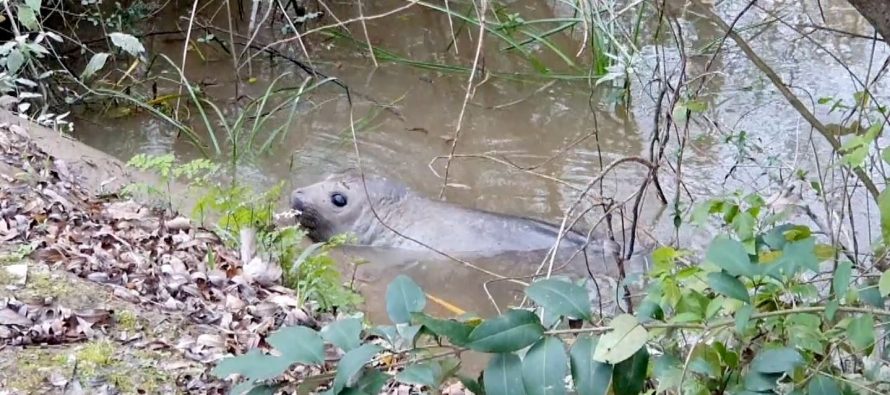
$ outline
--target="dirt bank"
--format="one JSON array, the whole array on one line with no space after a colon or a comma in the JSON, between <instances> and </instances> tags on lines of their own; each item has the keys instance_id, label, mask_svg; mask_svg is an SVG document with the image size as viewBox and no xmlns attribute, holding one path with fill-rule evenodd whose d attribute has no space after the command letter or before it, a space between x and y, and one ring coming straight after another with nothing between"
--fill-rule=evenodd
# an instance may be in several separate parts
<instances>
[{"instance_id":1,"label":"dirt bank","mask_svg":"<svg viewBox=\"0 0 890 395\"><path fill-rule=\"evenodd\" d=\"M215 362L226 355L239 354L262 343L264 335L284 325L319 326L299 305L291 290L261 278L268 273L249 270L240 261L238 252L228 249L216 235L168 212L158 211L112 194L120 187L137 180L153 181L151 175L136 173L117 160L48 129L2 111L0 118L0 332L0 386L7 393L95 393L144 391L150 393L217 393L228 386L209 374Z\"/></svg>"}]
</instances>

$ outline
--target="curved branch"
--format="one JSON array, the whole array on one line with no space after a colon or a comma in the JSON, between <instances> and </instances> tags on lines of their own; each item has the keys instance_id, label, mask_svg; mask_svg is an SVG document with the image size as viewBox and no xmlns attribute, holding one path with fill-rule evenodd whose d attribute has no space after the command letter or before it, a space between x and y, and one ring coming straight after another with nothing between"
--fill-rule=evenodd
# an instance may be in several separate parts
<instances>
[{"instance_id":1,"label":"curved branch","mask_svg":"<svg viewBox=\"0 0 890 395\"><path fill-rule=\"evenodd\" d=\"M786 99L793 108L810 124L815 128L832 147L835 152L839 152L841 148L841 143L822 122L818 120L815 116L785 84L778 75L763 59L759 57L743 38L730 28L724 20L705 7L703 7L702 13L717 24L728 36L732 38L749 60L762 72L767 76L776 88ZM876 186L869 176L860 168L853 168L852 170L871 195L873 199L877 202L879 192ZM890 2L887 7L890 8ZM700 4L699 0L695 0Z\"/></svg>"}]
</instances>

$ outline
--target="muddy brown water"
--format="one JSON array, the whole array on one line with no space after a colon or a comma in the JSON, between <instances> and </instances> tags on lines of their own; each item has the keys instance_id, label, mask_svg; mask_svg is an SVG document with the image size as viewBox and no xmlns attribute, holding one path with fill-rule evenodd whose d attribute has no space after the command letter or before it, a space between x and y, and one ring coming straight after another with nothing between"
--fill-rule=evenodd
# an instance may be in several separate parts
<instances>
[{"instance_id":1,"label":"muddy brown water","mask_svg":"<svg viewBox=\"0 0 890 395\"><path fill-rule=\"evenodd\" d=\"M615 92L583 79L507 79L491 77L477 88L465 112L456 154L497 156L522 166L538 166L535 171L583 187L604 165L624 156L647 156L653 128L656 91L648 82L659 58L671 74L678 72L678 53L666 34L657 47L650 39L656 26L647 18L632 82L630 107L615 104L608 98ZM685 8L679 2L669 2L671 11L679 16L688 52L688 72L695 78L712 60L712 75L703 89L709 122L691 123L682 171L683 200L703 199L740 190L770 196L782 189L770 175L791 179L795 168L815 173L818 165L825 169L830 150L733 43L715 57L701 49L722 39L721 30L694 8ZM384 61L378 69L352 45L340 41L309 38L312 64L352 88L355 120L377 113L356 130L364 170L398 176L413 188L436 197L443 182L433 171L444 173L444 161L430 162L438 156L448 155L466 91L467 73L450 74ZM759 53L809 106L820 97L851 98L857 88L844 66L833 60L825 51L841 58L858 77L876 73L890 51L868 40L816 32L811 35L821 48L779 23L757 8L737 23ZM350 109L343 91L330 84L303 97L285 137L267 154L239 164L239 177L262 188L287 179L289 188L316 181L327 173L357 164L349 128ZM479 157L456 157L450 170L446 200L473 207L534 217L557 222L579 192L567 186ZM357 250L344 255L370 259L359 280L368 300L367 313L373 321L387 323L382 299L388 281L401 272L412 276L428 293L466 310L488 315L497 312L482 286L490 279L457 263L437 258L417 259L391 252ZM415 60L470 66L475 44L467 39L467 26L458 32L457 54L449 45L451 38L448 19L439 12L418 4L393 16L367 21L368 36L373 44ZM112 118L105 114L87 111L79 114L76 136L86 143L125 160L138 153L161 154L173 152L183 160L199 156L193 146L175 137L175 130L161 120L145 115ZM231 104L237 82L230 56L207 45L201 47L206 62L191 52L185 66L190 80L207 82L206 93L225 102L227 116L237 116L239 109ZM305 74L281 59L272 64L262 55L242 71L238 94L259 97L274 78L288 73L277 86L298 86ZM823 23L817 1L758 1L793 26ZM603 183L603 195L622 201L635 192L647 171L639 165L627 164L617 167ZM485 69L501 73L534 73L521 57L502 49L506 44L486 35ZM671 207L661 207L650 192L644 201L641 227L664 243L673 237ZM871 35L869 25L844 1L821 1L828 27ZM559 1L517 0L508 6L527 20L571 17L571 9ZM855 197L860 248L876 235L876 209L860 194ZM180 63L183 38L154 36L144 42L149 51L163 53ZM540 257L510 257L482 261L492 271L509 272L536 266ZM535 44L526 48L557 73L567 73L565 62L544 46ZM684 226L680 242L685 247L703 249L712 232ZM580 45L575 34L553 35L552 42L572 57ZM406 4L397 0L366 2L363 12L371 16ZM726 1L714 11L730 22L748 2ZM814 114L827 124L843 124L845 114L819 105ZM662 169L662 183L668 196L673 196L678 185L673 169ZM517 291L504 286L495 297L500 309L517 300ZM349 2L330 4L341 21L355 15L356 9ZM744 152L727 139L744 131L753 148ZM283 36L266 28L257 35L259 42L270 42ZM873 85L873 92L885 101L888 92L886 78ZM160 18L157 31L170 29L179 13ZM741 154L759 160L761 166L735 163ZM349 25L356 38L364 37L360 23ZM276 126L288 121L286 112L271 119ZM299 47L291 42L290 56L301 58ZM238 22L241 34L247 34L247 19ZM806 196L804 202L821 208L816 198ZM427 303L441 315L450 314L433 303ZM392 105L398 114L381 109L381 104ZM668 148L668 156L675 156L676 144ZM216 18L217 26L226 26L224 19ZM245 82L250 75L258 82Z\"/></svg>"}]
</instances>

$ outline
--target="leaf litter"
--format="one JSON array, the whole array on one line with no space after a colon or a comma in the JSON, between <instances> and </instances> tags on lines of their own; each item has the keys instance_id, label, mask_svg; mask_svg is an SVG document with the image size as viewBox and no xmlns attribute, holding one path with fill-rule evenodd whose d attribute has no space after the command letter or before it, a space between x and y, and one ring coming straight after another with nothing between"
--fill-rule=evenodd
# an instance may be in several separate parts
<instances>
[{"instance_id":1,"label":"leaf litter","mask_svg":"<svg viewBox=\"0 0 890 395\"><path fill-rule=\"evenodd\" d=\"M113 310L96 308L93 300L78 308L68 308L51 296L21 299L0 292L0 351L9 348L23 349L88 342L111 338L130 347L177 357L151 363L160 372L177 374L156 391L160 393L223 393L232 383L215 378L210 372L212 366L228 355L243 355L253 348L270 349L265 337L281 327L297 325L317 329L334 317L314 317L300 305L294 291L280 284L281 267L257 257L247 235L242 234L242 252L232 251L214 232L195 225L186 218L112 194L99 197L92 195L64 161L52 157L37 146L24 129L16 125L0 124L0 243L33 246L34 250L26 256L39 266L60 270L108 289L119 302L139 307L139 318L152 317L139 328L129 328ZM119 391L121 383L95 380L87 384L56 368L39 383L70 393ZM304 378L324 373L319 367L295 365L280 378L296 387ZM393 382L382 390L386 394L421 393L420 387ZM470 393L458 382L443 386L444 394ZM16 263L13 291L21 285L22 263ZM50 280L50 287L73 280L62 277ZM329 344L327 361L340 357ZM0 388L6 388L8 383L0 377ZM282 213L285 218L300 213ZM334 366L325 362L326 371ZM91 296L102 293L86 291Z\"/></svg>"}]
</instances>

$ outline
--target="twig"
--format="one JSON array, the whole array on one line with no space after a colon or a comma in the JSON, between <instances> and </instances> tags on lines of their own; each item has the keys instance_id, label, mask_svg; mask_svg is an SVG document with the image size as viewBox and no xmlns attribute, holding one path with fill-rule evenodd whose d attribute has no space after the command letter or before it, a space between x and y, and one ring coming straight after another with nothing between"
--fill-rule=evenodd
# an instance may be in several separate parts
<instances>
[{"instance_id":1,"label":"twig","mask_svg":"<svg viewBox=\"0 0 890 395\"><path fill-rule=\"evenodd\" d=\"M357 5L358 11L361 18L361 24L367 45L368 51L370 55L375 68L379 67L379 65L372 45L370 39L368 32L366 20L365 21L363 10L363 4L362 0L358 0Z\"/></svg>"},{"instance_id":2,"label":"twig","mask_svg":"<svg viewBox=\"0 0 890 395\"><path fill-rule=\"evenodd\" d=\"M691 329L709 331L723 327L735 325L735 318L729 318L709 324L681 323L659 323L655 322L643 323L638 324L647 329ZM807 313L820 313L826 310L828 306L811 306L802 308L778 310L752 314L748 320L759 319ZM590 327L588 328L566 329L545 331L545 335L573 335L590 333L591 334L598 334L607 333L613 329L610 327ZM890 317L890 310L860 307L840 306L836 311L849 313L870 314L887 317Z\"/></svg>"},{"instance_id":3,"label":"twig","mask_svg":"<svg viewBox=\"0 0 890 395\"><path fill-rule=\"evenodd\" d=\"M185 41L183 45L181 65L180 70L180 83L178 87L175 110L174 111L174 117L178 117L182 94L183 85L189 84L189 83L186 77L186 63L188 56L188 49L191 38L191 33L195 18L197 17L195 15L199 0L194 0L189 20Z\"/></svg>"},{"instance_id":4,"label":"twig","mask_svg":"<svg viewBox=\"0 0 890 395\"><path fill-rule=\"evenodd\" d=\"M613 169L622 163L631 162L635 162L646 166L651 170L656 166L645 159L638 157L626 157L614 161L601 171L599 175L593 178L587 185L585 189L565 211L560 226L554 250L558 247L566 230L566 223L570 214L584 198L588 194L592 187ZM551 275L556 254L552 254L549 260L548 266L547 277Z\"/></svg>"},{"instance_id":5,"label":"twig","mask_svg":"<svg viewBox=\"0 0 890 395\"><path fill-rule=\"evenodd\" d=\"M475 80L484 41L485 27L485 18L487 10L487 0L481 0L481 8L478 13L479 22L478 41L471 72L468 80L467 87L463 103L458 118L452 142L448 159L446 163L443 181L439 194L441 200L444 196L445 190L447 187L451 163L462 131L462 124L468 102L475 90L473 85Z\"/></svg>"},{"instance_id":6,"label":"twig","mask_svg":"<svg viewBox=\"0 0 890 395\"><path fill-rule=\"evenodd\" d=\"M886 40L880 37L870 36L860 34L839 29L823 26L812 24L803 24L799 27L806 28L810 28L816 30L821 30L839 34L848 36L853 38L857 38L866 39L872 41L886 42Z\"/></svg>"}]
</instances>

